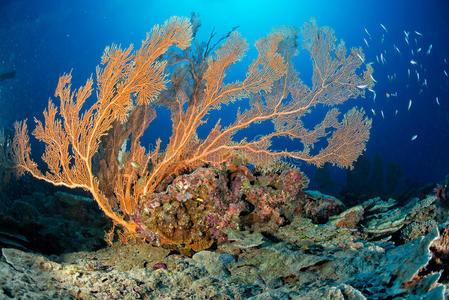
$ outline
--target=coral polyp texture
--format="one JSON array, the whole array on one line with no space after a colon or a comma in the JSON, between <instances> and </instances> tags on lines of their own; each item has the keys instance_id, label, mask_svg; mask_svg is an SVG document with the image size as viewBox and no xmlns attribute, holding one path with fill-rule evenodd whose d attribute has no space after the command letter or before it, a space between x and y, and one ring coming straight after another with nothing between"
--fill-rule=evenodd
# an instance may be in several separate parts
<instances>
[{"instance_id":1,"label":"coral polyp texture","mask_svg":"<svg viewBox=\"0 0 449 300\"><path fill-rule=\"evenodd\" d=\"M354 107L342 116L336 107L347 100L364 96L365 89L373 86L370 66L361 70L363 54L360 48L346 49L343 42L338 43L331 29L317 26L314 21L305 24L301 30L291 27L279 27L256 42L257 55L240 81L226 81L226 74L232 65L242 60L249 46L235 29L220 38L214 38L214 33L205 43L193 42L200 24L194 19L172 17L161 26L155 25L137 50L114 45L106 47L95 75L75 91L71 86L71 73L60 76L55 95L60 101L59 107L50 100L42 121L37 121L32 135L46 145L42 160L48 165L43 173L32 158L26 121L15 124L14 157L19 173L27 172L37 178L59 186L84 189L90 193L103 211L120 229L123 237L141 237L156 243L183 245L196 250L209 247L213 240L221 237L220 228L234 227L234 218L250 203L255 207L253 219L269 219L278 224L283 222L279 209L295 198L306 180L299 171L284 172L274 184L286 189L282 192L271 192L267 189L252 190L251 185L251 173L244 165L250 163L262 169L275 165L286 156L320 166L327 162L338 166L351 168L354 160L362 153L369 138L371 123L362 110ZM167 107L171 113L172 129L168 145L162 147L160 138L152 149L145 149L140 142L143 133L156 117L156 107ZM309 87L299 79L292 60L297 54L300 35L303 49L310 54L313 70L312 83ZM225 105L236 101L248 101L248 109L236 112L235 120L223 126L219 120L214 124L207 123L210 114ZM271 123L272 130L253 139L239 138L238 132L264 122ZM316 108L328 110L313 128L306 127L302 120ZM278 150L271 144L278 139L286 139L298 144L295 150ZM218 169L197 169L203 167L221 168L225 164L234 168L232 179L224 178ZM204 125L211 128L206 136L201 137L197 130ZM220 181L226 181L231 187L220 188ZM177 176L194 172L191 179ZM296 187L288 183L291 178L296 178ZM95 88L96 101L89 100Z\"/></svg>"}]
</instances>

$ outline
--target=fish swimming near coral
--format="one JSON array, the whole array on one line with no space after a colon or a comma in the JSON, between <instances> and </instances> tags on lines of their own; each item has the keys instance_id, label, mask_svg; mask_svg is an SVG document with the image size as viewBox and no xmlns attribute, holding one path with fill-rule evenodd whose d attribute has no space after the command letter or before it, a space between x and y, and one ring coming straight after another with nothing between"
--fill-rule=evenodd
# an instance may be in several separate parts
<instances>
[{"instance_id":1,"label":"fish swimming near coral","mask_svg":"<svg viewBox=\"0 0 449 300\"><path fill-rule=\"evenodd\" d=\"M363 64L364 60L361 55L357 53L358 58L360 59Z\"/></svg>"}]
</instances>

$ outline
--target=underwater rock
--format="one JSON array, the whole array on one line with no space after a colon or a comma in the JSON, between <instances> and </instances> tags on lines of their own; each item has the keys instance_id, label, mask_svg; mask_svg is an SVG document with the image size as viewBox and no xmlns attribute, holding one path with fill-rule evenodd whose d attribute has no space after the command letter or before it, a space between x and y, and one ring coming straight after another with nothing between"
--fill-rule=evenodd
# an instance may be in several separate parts
<instances>
[{"instance_id":1,"label":"underwater rock","mask_svg":"<svg viewBox=\"0 0 449 300\"><path fill-rule=\"evenodd\" d=\"M47 258L41 255L13 249L2 249L3 257L0 261L0 297L38 299L53 298L76 299L133 299L138 298L161 299L278 299L390 299L400 297L408 299L443 299L446 285L437 282L445 271L429 267L433 255L441 261L440 267L444 267L445 261L433 251L447 245L447 229L442 229L440 244L435 244L439 236L437 228L425 236L395 248L393 243L381 241L373 242L363 240L355 231L343 228L337 228L330 223L321 225L313 224L311 220L296 216L291 223L281 228L282 232L274 240L267 239L257 247L243 249L240 253L232 255L213 251L200 251L191 258L144 244L134 245L115 245L95 252L82 252ZM167 267L154 269L156 263ZM425 267L427 274L421 274ZM304 243L306 236L309 242Z\"/></svg>"},{"instance_id":2,"label":"underwater rock","mask_svg":"<svg viewBox=\"0 0 449 300\"><path fill-rule=\"evenodd\" d=\"M209 248L214 241L214 234L218 238L224 235L215 229L228 226L235 227L235 218L245 207L241 201L234 196L228 188L226 173L215 168L200 168L189 174L178 176L168 187L166 192L149 195L145 205L136 216L141 231L150 235L154 240L149 241L157 244L182 245L196 251Z\"/></svg>"},{"instance_id":3,"label":"underwater rock","mask_svg":"<svg viewBox=\"0 0 449 300\"><path fill-rule=\"evenodd\" d=\"M429 233L439 223L444 222L449 215L448 210L439 207L435 195L430 195L422 199L413 198L404 205L399 205L394 199L390 199L386 202L378 198L374 198L367 201L362 204L365 208L365 213L362 219L362 231L370 238L378 238L394 235L398 243L402 244Z\"/></svg>"},{"instance_id":4,"label":"underwater rock","mask_svg":"<svg viewBox=\"0 0 449 300\"><path fill-rule=\"evenodd\" d=\"M215 277L219 278L228 275L229 273L228 269L226 267L225 263L220 259L221 255L219 253L208 251L201 251L197 253L195 253L192 257L192 259L198 263L204 265L204 266L209 274Z\"/></svg>"},{"instance_id":5,"label":"underwater rock","mask_svg":"<svg viewBox=\"0 0 449 300\"><path fill-rule=\"evenodd\" d=\"M363 206L360 205L349 208L340 214L339 215L330 217L331 222L337 227L339 227L350 228L355 229L364 215L364 211Z\"/></svg>"},{"instance_id":6,"label":"underwater rock","mask_svg":"<svg viewBox=\"0 0 449 300\"><path fill-rule=\"evenodd\" d=\"M224 228L241 229L271 233L277 232L279 226L292 219L300 204L304 199L302 191L308 179L297 169L289 169L277 174L269 171L255 175L244 165L230 165L222 169L212 168L200 168L191 173L176 177L167 187L166 191L150 195L145 203L133 217L139 227L139 232L155 245L167 245L174 248L181 247L198 251L210 248L215 241L218 245L227 240ZM330 208L331 204L320 204L325 209Z\"/></svg>"},{"instance_id":7,"label":"underwater rock","mask_svg":"<svg viewBox=\"0 0 449 300\"><path fill-rule=\"evenodd\" d=\"M415 275L414 279L417 280L421 279L433 272L440 272L441 276L440 281L442 282L449 283L449 223L445 223L439 231L439 235L438 238L434 239L429 248L432 255L431 259L428 262L425 266L421 267L419 271Z\"/></svg>"},{"instance_id":8,"label":"underwater rock","mask_svg":"<svg viewBox=\"0 0 449 300\"><path fill-rule=\"evenodd\" d=\"M232 245L243 249L255 247L259 246L264 243L264 238L262 234L260 232L256 232L250 233L246 231L240 231L234 230L230 228L227 228L223 230L227 235L227 239L229 242L233 242Z\"/></svg>"},{"instance_id":9,"label":"underwater rock","mask_svg":"<svg viewBox=\"0 0 449 300\"><path fill-rule=\"evenodd\" d=\"M405 206L393 208L395 206L390 202L385 205L376 205L367 209L367 215L364 219L364 232L372 236L380 236L392 234L402 228L407 221L407 216L413 209L417 202L417 199L415 199L406 204Z\"/></svg>"},{"instance_id":10,"label":"underwater rock","mask_svg":"<svg viewBox=\"0 0 449 300\"><path fill-rule=\"evenodd\" d=\"M305 195L304 199L300 202L297 208L296 213L304 217L312 219L313 223L321 224L326 223L329 219L330 216L334 216L340 213L344 210L344 204L338 199L332 196L323 194L318 191L313 191L309 190L305 191Z\"/></svg>"},{"instance_id":11,"label":"underwater rock","mask_svg":"<svg viewBox=\"0 0 449 300\"><path fill-rule=\"evenodd\" d=\"M368 292L371 298L400 297L405 297L405 295L411 295L428 299L444 299L444 293L445 287L441 284L436 283L440 277L440 273L434 273L427 276L417 277L421 268L427 264L431 257L431 253L429 248L432 243L439 235L437 229L435 229L424 237L420 237L410 242L390 250L386 253L385 257L371 275L361 274L364 280L360 280L356 286L359 290ZM380 288L387 285L389 289Z\"/></svg>"},{"instance_id":12,"label":"underwater rock","mask_svg":"<svg viewBox=\"0 0 449 300\"><path fill-rule=\"evenodd\" d=\"M428 233L433 229L438 226L438 223L434 220L427 220L429 221L419 222L412 222L404 226L400 231L399 236L399 240L403 243L410 241L424 235Z\"/></svg>"},{"instance_id":13,"label":"underwater rock","mask_svg":"<svg viewBox=\"0 0 449 300\"><path fill-rule=\"evenodd\" d=\"M105 245L104 238L104 233L110 223L92 199L73 194L59 191L55 193L44 193L38 192L27 194L16 200L5 199L5 203L8 203L8 208L0 211L0 227L2 244L13 246L12 241L20 248L32 250L47 254L57 254L76 251L97 249ZM23 238L9 238L8 235Z\"/></svg>"}]
</instances>

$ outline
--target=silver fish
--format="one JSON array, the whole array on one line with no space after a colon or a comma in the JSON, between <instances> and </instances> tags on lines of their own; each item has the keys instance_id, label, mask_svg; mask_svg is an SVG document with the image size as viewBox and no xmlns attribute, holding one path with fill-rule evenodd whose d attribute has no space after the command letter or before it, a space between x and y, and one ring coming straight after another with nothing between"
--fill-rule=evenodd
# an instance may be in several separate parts
<instances>
[{"instance_id":1,"label":"silver fish","mask_svg":"<svg viewBox=\"0 0 449 300\"><path fill-rule=\"evenodd\" d=\"M375 111L372 107L371 110L371 111L375 117L376 114Z\"/></svg>"},{"instance_id":2,"label":"silver fish","mask_svg":"<svg viewBox=\"0 0 449 300\"><path fill-rule=\"evenodd\" d=\"M375 84L377 82L372 75L371 73L370 76L370 77Z\"/></svg>"},{"instance_id":3,"label":"silver fish","mask_svg":"<svg viewBox=\"0 0 449 300\"><path fill-rule=\"evenodd\" d=\"M418 135L414 134L416 135L414 135L411 137L411 141L413 141L417 139Z\"/></svg>"},{"instance_id":4,"label":"silver fish","mask_svg":"<svg viewBox=\"0 0 449 300\"><path fill-rule=\"evenodd\" d=\"M439 104L440 106L440 103L438 99L438 97L436 97L435 100L438 106Z\"/></svg>"},{"instance_id":5,"label":"silver fish","mask_svg":"<svg viewBox=\"0 0 449 300\"><path fill-rule=\"evenodd\" d=\"M132 167L138 169L140 166L140 164L135 161L133 161L130 163Z\"/></svg>"},{"instance_id":6,"label":"silver fish","mask_svg":"<svg viewBox=\"0 0 449 300\"><path fill-rule=\"evenodd\" d=\"M364 37L364 41L367 47L369 47L369 45L366 39Z\"/></svg>"},{"instance_id":7,"label":"silver fish","mask_svg":"<svg viewBox=\"0 0 449 300\"><path fill-rule=\"evenodd\" d=\"M377 64L378 63L380 63L378 55L376 55Z\"/></svg>"},{"instance_id":8,"label":"silver fish","mask_svg":"<svg viewBox=\"0 0 449 300\"><path fill-rule=\"evenodd\" d=\"M409 44L409 42L408 37L406 37L404 38L406 43L407 43L408 46Z\"/></svg>"},{"instance_id":9,"label":"silver fish","mask_svg":"<svg viewBox=\"0 0 449 300\"><path fill-rule=\"evenodd\" d=\"M408 69L408 78L410 78L410 69Z\"/></svg>"},{"instance_id":10,"label":"silver fish","mask_svg":"<svg viewBox=\"0 0 449 300\"><path fill-rule=\"evenodd\" d=\"M415 32L414 30L415 34L417 34L419 36L423 36L421 33L415 30Z\"/></svg>"},{"instance_id":11,"label":"silver fish","mask_svg":"<svg viewBox=\"0 0 449 300\"><path fill-rule=\"evenodd\" d=\"M384 119L384 115L383 110L381 110L381 114L383 119Z\"/></svg>"},{"instance_id":12,"label":"silver fish","mask_svg":"<svg viewBox=\"0 0 449 300\"><path fill-rule=\"evenodd\" d=\"M381 52L380 57L380 59L383 65L385 62L385 60L383 55Z\"/></svg>"},{"instance_id":13,"label":"silver fish","mask_svg":"<svg viewBox=\"0 0 449 300\"><path fill-rule=\"evenodd\" d=\"M362 89L364 89L368 87L368 85L364 84L360 85L358 85L357 88Z\"/></svg>"},{"instance_id":14,"label":"silver fish","mask_svg":"<svg viewBox=\"0 0 449 300\"><path fill-rule=\"evenodd\" d=\"M403 32L404 32L406 38L408 38L409 34L410 33L404 30Z\"/></svg>"},{"instance_id":15,"label":"silver fish","mask_svg":"<svg viewBox=\"0 0 449 300\"><path fill-rule=\"evenodd\" d=\"M422 48L418 48L417 51L417 53L421 52Z\"/></svg>"},{"instance_id":16,"label":"silver fish","mask_svg":"<svg viewBox=\"0 0 449 300\"><path fill-rule=\"evenodd\" d=\"M373 89L369 88L368 89L372 94L373 92L373 101L375 101L376 97L376 93Z\"/></svg>"},{"instance_id":17,"label":"silver fish","mask_svg":"<svg viewBox=\"0 0 449 300\"><path fill-rule=\"evenodd\" d=\"M427 79L424 79L423 86L426 86L427 88Z\"/></svg>"},{"instance_id":18,"label":"silver fish","mask_svg":"<svg viewBox=\"0 0 449 300\"><path fill-rule=\"evenodd\" d=\"M449 77L447 72L445 71L447 70L443 70L444 75L447 77Z\"/></svg>"},{"instance_id":19,"label":"silver fish","mask_svg":"<svg viewBox=\"0 0 449 300\"><path fill-rule=\"evenodd\" d=\"M426 55L429 55L431 51L432 47L432 44L430 44L426 53L428 54Z\"/></svg>"},{"instance_id":20,"label":"silver fish","mask_svg":"<svg viewBox=\"0 0 449 300\"><path fill-rule=\"evenodd\" d=\"M397 116L398 112L397 108L395 111L395 116Z\"/></svg>"},{"instance_id":21,"label":"silver fish","mask_svg":"<svg viewBox=\"0 0 449 300\"><path fill-rule=\"evenodd\" d=\"M360 54L358 52L357 54L358 58L360 59L363 64L364 60Z\"/></svg>"},{"instance_id":22,"label":"silver fish","mask_svg":"<svg viewBox=\"0 0 449 300\"><path fill-rule=\"evenodd\" d=\"M367 34L367 35L371 37L371 36L367 29L365 27L364 29Z\"/></svg>"},{"instance_id":23,"label":"silver fish","mask_svg":"<svg viewBox=\"0 0 449 300\"><path fill-rule=\"evenodd\" d=\"M388 32L387 28L382 24L380 24L380 25L385 32Z\"/></svg>"},{"instance_id":24,"label":"silver fish","mask_svg":"<svg viewBox=\"0 0 449 300\"><path fill-rule=\"evenodd\" d=\"M394 45L394 49L400 54L401 53L399 49L396 45Z\"/></svg>"},{"instance_id":25,"label":"silver fish","mask_svg":"<svg viewBox=\"0 0 449 300\"><path fill-rule=\"evenodd\" d=\"M420 79L419 73L415 70L417 78L417 81L421 80Z\"/></svg>"},{"instance_id":26,"label":"silver fish","mask_svg":"<svg viewBox=\"0 0 449 300\"><path fill-rule=\"evenodd\" d=\"M417 65L417 62L414 60L410 60L410 63L413 65Z\"/></svg>"},{"instance_id":27,"label":"silver fish","mask_svg":"<svg viewBox=\"0 0 449 300\"><path fill-rule=\"evenodd\" d=\"M410 98L408 106L408 112L410 109L412 104L412 100Z\"/></svg>"}]
</instances>

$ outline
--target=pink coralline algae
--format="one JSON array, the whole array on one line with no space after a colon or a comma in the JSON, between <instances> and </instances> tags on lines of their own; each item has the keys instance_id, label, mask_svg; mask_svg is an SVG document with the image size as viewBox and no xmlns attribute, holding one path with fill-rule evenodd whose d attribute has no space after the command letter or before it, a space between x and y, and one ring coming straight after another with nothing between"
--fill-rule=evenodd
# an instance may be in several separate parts
<instances>
[{"instance_id":1,"label":"pink coralline algae","mask_svg":"<svg viewBox=\"0 0 449 300\"><path fill-rule=\"evenodd\" d=\"M227 236L222 230L226 228L237 229L251 229L256 227L266 231L274 230L292 217L300 202L304 197L303 190L309 181L298 169L287 169L282 172L268 171L261 173L253 173L244 165L230 165L222 169L212 168L200 168L189 174L178 176L169 184L164 192L151 194L145 204L137 211L139 231L152 238L151 242L171 247L192 249L196 251L209 248L214 242L219 244L225 241ZM158 241L153 241L156 236Z\"/></svg>"}]
</instances>

